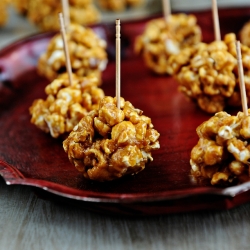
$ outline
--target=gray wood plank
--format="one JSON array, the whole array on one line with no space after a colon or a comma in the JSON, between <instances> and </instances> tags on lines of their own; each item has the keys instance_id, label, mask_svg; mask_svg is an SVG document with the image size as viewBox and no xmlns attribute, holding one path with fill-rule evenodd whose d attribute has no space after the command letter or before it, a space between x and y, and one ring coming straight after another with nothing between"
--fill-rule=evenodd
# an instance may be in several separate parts
<instances>
[{"instance_id":1,"label":"gray wood plank","mask_svg":"<svg viewBox=\"0 0 250 250\"><path fill-rule=\"evenodd\" d=\"M32 188L24 186L7 186L1 178L0 180L0 249L7 249L11 250L22 249L30 250L51 249L58 249L62 250L75 249L83 249L90 250L94 249L107 250L140 249L181 249L186 250L205 249L209 250L214 249L226 250L231 249L249 249L250 241L250 203L228 211L212 212L188 213L142 218L123 218L102 215L86 211L80 208L67 205L63 206L47 200L42 200L35 195Z\"/></svg>"}]
</instances>

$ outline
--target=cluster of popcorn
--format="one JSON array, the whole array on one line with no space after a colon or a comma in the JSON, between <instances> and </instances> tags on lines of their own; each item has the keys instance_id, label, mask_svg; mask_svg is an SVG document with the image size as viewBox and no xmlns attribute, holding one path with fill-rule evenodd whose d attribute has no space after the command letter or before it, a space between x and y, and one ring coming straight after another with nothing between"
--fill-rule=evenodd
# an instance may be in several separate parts
<instances>
[{"instance_id":1,"label":"cluster of popcorn","mask_svg":"<svg viewBox=\"0 0 250 250\"><path fill-rule=\"evenodd\" d=\"M198 178L209 179L212 185L222 185L227 186L244 182L250 180L250 170L249 166L250 152L250 146L249 142L250 136L250 116L245 116L241 111L234 117L222 111L217 113L211 118L200 125L197 129L197 133L199 137L199 140L196 146L192 149L190 162L192 170L191 171L192 175ZM247 111L250 115L250 110Z\"/></svg>"},{"instance_id":2,"label":"cluster of popcorn","mask_svg":"<svg viewBox=\"0 0 250 250\"><path fill-rule=\"evenodd\" d=\"M31 123L35 124L37 127L47 133L50 133L52 137L56 138L60 136L64 136L70 133L76 124L90 111L97 108L100 101L104 96L103 90L97 87L100 83L98 78L94 76L82 77L77 77L73 75L73 81L70 85L67 74L65 74L51 82L45 89L47 96L46 100L40 99L35 100L29 110L32 117L31 119Z\"/></svg>"},{"instance_id":3,"label":"cluster of popcorn","mask_svg":"<svg viewBox=\"0 0 250 250\"><path fill-rule=\"evenodd\" d=\"M169 59L172 65L172 72L174 73L179 84L179 90L185 94L190 99L196 102L201 109L209 113L214 113L222 111L227 106L239 106L241 102L237 64L236 45L235 46L236 40L235 34L231 33L225 36L223 41L215 41L209 44L201 43L195 46L183 50L176 56L171 56ZM247 46L241 45L242 57L247 95L250 97L250 50Z\"/></svg>"},{"instance_id":4,"label":"cluster of popcorn","mask_svg":"<svg viewBox=\"0 0 250 250\"><path fill-rule=\"evenodd\" d=\"M69 53L72 67L72 72L81 77L95 74L94 75L100 78L100 72L106 68L107 61L107 57L106 48L107 45L105 40L99 38L91 28L89 28L74 24L71 24L66 35L68 42ZM40 56L38 63L38 72L42 75L46 77L51 80L55 79L57 76L66 71L66 62L63 45L63 41L61 35L59 34L52 38L47 48L47 51Z\"/></svg>"},{"instance_id":5,"label":"cluster of popcorn","mask_svg":"<svg viewBox=\"0 0 250 250\"><path fill-rule=\"evenodd\" d=\"M97 0L98 3L101 8L103 9L117 12L126 10L128 8L134 8L142 5L145 1L146 0L118 0L120 1L114 0Z\"/></svg>"},{"instance_id":6,"label":"cluster of popcorn","mask_svg":"<svg viewBox=\"0 0 250 250\"><path fill-rule=\"evenodd\" d=\"M84 176L86 178L98 181L108 181L116 179L129 174L135 174L143 170L148 160L153 161L151 151L159 148L159 133L154 129L149 117L142 115L142 111L133 107L131 103L121 98L121 107L119 110L116 105L116 98L106 96L100 103L99 108L92 111L78 123L68 137L63 143L64 150L68 155L69 159Z\"/></svg>"},{"instance_id":7,"label":"cluster of popcorn","mask_svg":"<svg viewBox=\"0 0 250 250\"><path fill-rule=\"evenodd\" d=\"M136 38L135 45L135 52L142 55L144 59L146 66L154 72L158 74L173 74L172 69L171 62L169 62L169 58L171 55L175 55L181 52L185 48L198 44L201 40L201 30L197 23L197 18L193 15L182 14L178 14L172 15L168 18L168 22L163 18L154 19L148 22L145 29L144 33Z\"/></svg>"},{"instance_id":8,"label":"cluster of popcorn","mask_svg":"<svg viewBox=\"0 0 250 250\"><path fill-rule=\"evenodd\" d=\"M101 82L101 72L106 67L107 61L107 56L105 50L106 46L106 42L97 37L91 29L82 27L78 25L70 25L67 36L70 58L73 74L73 82L70 84L67 73L61 73L66 71L66 66L62 39L60 35L56 35L49 43L47 51L39 58L38 69L40 73L53 81L44 89L47 95L46 100L40 99L35 100L30 108L31 122L45 132L50 133L52 137L56 138L60 137L67 138L63 144L65 150L70 160L80 172L83 172L84 177L98 181L108 181L119 178L125 175L138 173L144 169L147 162L153 159L151 155L151 151L159 148L159 133L154 129L150 118L142 115L142 111L133 107L131 103L121 98L121 107L119 110L116 105L116 99L111 97L105 97L103 90L98 87Z\"/></svg>"},{"instance_id":9,"label":"cluster of popcorn","mask_svg":"<svg viewBox=\"0 0 250 250\"><path fill-rule=\"evenodd\" d=\"M43 31L49 31L53 30L57 31L60 27L59 26L58 17L58 13L62 11L61 1L49 0L12 0L14 6L19 13L26 15L29 20L36 25ZM94 4L92 0L69 0L69 8L70 18L72 22L77 23L83 25L88 25L96 23L100 21L100 15Z\"/></svg>"}]
</instances>

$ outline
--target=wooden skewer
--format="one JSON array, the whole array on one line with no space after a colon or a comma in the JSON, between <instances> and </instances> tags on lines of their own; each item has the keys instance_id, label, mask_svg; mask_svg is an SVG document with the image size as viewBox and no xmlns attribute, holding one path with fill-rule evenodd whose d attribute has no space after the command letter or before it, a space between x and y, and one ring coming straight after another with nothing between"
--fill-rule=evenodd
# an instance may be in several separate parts
<instances>
[{"instance_id":1,"label":"wooden skewer","mask_svg":"<svg viewBox=\"0 0 250 250\"><path fill-rule=\"evenodd\" d=\"M168 20L171 14L170 0L162 0L163 8L164 17L166 22L168 22Z\"/></svg>"},{"instance_id":2,"label":"wooden skewer","mask_svg":"<svg viewBox=\"0 0 250 250\"><path fill-rule=\"evenodd\" d=\"M67 31L70 24L70 18L69 9L69 5L68 0L61 0L62 6L63 15L64 19L64 23L66 31Z\"/></svg>"},{"instance_id":3,"label":"wooden skewer","mask_svg":"<svg viewBox=\"0 0 250 250\"><path fill-rule=\"evenodd\" d=\"M62 13L59 13L59 18L61 30L61 34L63 39L64 50L65 54L66 66L69 79L70 84L71 86L73 81L72 78L72 71L70 59L69 53L68 46L67 42L65 29L63 16Z\"/></svg>"},{"instance_id":4,"label":"wooden skewer","mask_svg":"<svg viewBox=\"0 0 250 250\"><path fill-rule=\"evenodd\" d=\"M244 73L242 63L241 48L240 41L237 41L236 44L237 60L239 76L240 88L241 96L242 106L243 112L245 116L248 116L248 112L247 99L245 86L244 79Z\"/></svg>"},{"instance_id":5,"label":"wooden skewer","mask_svg":"<svg viewBox=\"0 0 250 250\"><path fill-rule=\"evenodd\" d=\"M117 19L116 22L116 92L117 108L120 109L120 81L121 77L120 68L120 60L121 62L120 55L120 35L120 19Z\"/></svg>"},{"instance_id":6,"label":"wooden skewer","mask_svg":"<svg viewBox=\"0 0 250 250\"><path fill-rule=\"evenodd\" d=\"M215 36L215 40L217 41L221 41L220 27L219 23L218 10L217 4L217 0L212 0L212 6L213 20L214 28Z\"/></svg>"}]
</instances>

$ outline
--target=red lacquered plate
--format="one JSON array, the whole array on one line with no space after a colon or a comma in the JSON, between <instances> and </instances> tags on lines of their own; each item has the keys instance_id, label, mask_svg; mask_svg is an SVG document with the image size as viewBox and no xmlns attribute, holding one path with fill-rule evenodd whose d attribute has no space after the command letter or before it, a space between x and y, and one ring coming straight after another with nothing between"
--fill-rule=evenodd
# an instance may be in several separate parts
<instances>
[{"instance_id":1,"label":"red lacquered plate","mask_svg":"<svg viewBox=\"0 0 250 250\"><path fill-rule=\"evenodd\" d=\"M105 213L133 215L151 215L184 212L208 209L228 209L250 201L250 183L227 188L218 188L195 183L191 177L189 159L191 150L198 140L195 130L197 126L210 117L198 109L195 104L188 102L182 94L177 91L177 84L173 78L166 76L156 76L146 69L141 58L134 56L132 51L134 38L144 27L145 22L127 23L122 26L123 44L123 57L121 66L122 78L122 96L131 102L136 107L144 111L144 114L152 118L152 122L161 135L160 140L161 148L153 153L154 161L148 164L144 171L134 176L128 176L119 180L105 183L99 183L85 179L70 163L62 147L62 140L52 138L30 123L29 108L35 98L45 98L44 88L49 82L36 74L36 65L38 57L45 49L52 34L47 33L32 36L9 46L0 52L0 173L7 184L29 185L35 187L39 194L51 199L78 205L90 210ZM115 95L115 65L112 59L113 44L109 43L109 50L111 57L109 64L103 75L103 89L107 95ZM114 32L113 28L103 26L98 29L108 37ZM212 34L206 32L205 37L212 40ZM205 20L203 12L201 20Z\"/></svg>"}]
</instances>

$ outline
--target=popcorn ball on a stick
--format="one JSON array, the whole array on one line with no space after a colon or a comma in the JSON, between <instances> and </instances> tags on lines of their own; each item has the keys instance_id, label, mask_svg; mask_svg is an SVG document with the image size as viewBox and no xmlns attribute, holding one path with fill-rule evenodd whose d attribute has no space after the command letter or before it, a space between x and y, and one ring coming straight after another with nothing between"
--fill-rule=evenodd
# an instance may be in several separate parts
<instances>
[{"instance_id":1,"label":"popcorn ball on a stick","mask_svg":"<svg viewBox=\"0 0 250 250\"><path fill-rule=\"evenodd\" d=\"M130 102L125 100L119 96L121 90L117 89L115 98L107 96L101 100L98 110L92 111L78 123L68 137L63 143L64 150L68 155L69 159L74 165L78 171L82 172L85 178L98 181L110 181L126 175L136 174L144 169L148 160L153 160L151 153L152 150L156 150L160 147L158 139L160 134L154 129L149 117L142 115L142 111L134 107ZM120 80L120 64L118 63L116 67L116 82L118 87ZM117 44L119 48L119 34L120 21L117 19ZM116 59L119 61L119 54ZM115 53L119 52L118 48Z\"/></svg>"},{"instance_id":2,"label":"popcorn ball on a stick","mask_svg":"<svg viewBox=\"0 0 250 250\"><path fill-rule=\"evenodd\" d=\"M227 185L225 186L241 183L250 180L250 171L249 167L250 151L250 146L249 142L250 136L250 110L247 109L247 102L243 77L244 78L241 60L240 46L238 42L237 52L238 56L238 65L240 78L242 99L243 112L238 112L237 116L232 116L227 113L222 111L217 113L211 118L200 125L197 129L197 133L199 137L199 140L196 146L192 149L190 162L192 175L198 179L209 179L212 185Z\"/></svg>"},{"instance_id":3,"label":"popcorn ball on a stick","mask_svg":"<svg viewBox=\"0 0 250 250\"><path fill-rule=\"evenodd\" d=\"M237 69L236 50L235 48L236 36L232 33L225 35L224 40L221 41L218 22L218 20L213 23L217 24L215 30L215 41L209 44L201 43L190 48L183 49L177 56L173 55L169 57L169 63L174 74L179 84L179 90L185 94L188 98L197 103L200 108L206 112L211 113L215 113L223 110L227 106L239 106L241 101L239 89L239 78ZM247 46L241 45L241 49L242 53L245 79L246 84L247 96L250 97L250 50ZM213 8L213 12L216 12ZM218 16L214 14L218 18Z\"/></svg>"},{"instance_id":4,"label":"popcorn ball on a stick","mask_svg":"<svg viewBox=\"0 0 250 250\"><path fill-rule=\"evenodd\" d=\"M86 76L92 74L100 77L100 72L104 70L108 61L107 57L106 48L106 41L98 37L91 28L83 27L79 25L75 24L71 24L68 29L66 34L68 42L70 56L72 68L73 73L79 76ZM50 42L45 53L40 56L38 63L38 72L42 75L46 77L51 80L55 79L57 76L66 71L65 60L63 49L63 44L62 39L60 34L53 36Z\"/></svg>"},{"instance_id":5,"label":"popcorn ball on a stick","mask_svg":"<svg viewBox=\"0 0 250 250\"><path fill-rule=\"evenodd\" d=\"M237 70L235 43L236 39L235 33L225 35L224 41L215 41L209 44L201 44L191 49L183 50L178 56L171 58L173 69L176 75L175 76L179 84L179 90L185 94L188 98L197 103L201 109L208 113L215 113L224 110L225 107L232 106L240 106L241 101L239 87L239 76ZM242 57L247 97L250 98L250 50L247 46L241 45Z\"/></svg>"},{"instance_id":6,"label":"popcorn ball on a stick","mask_svg":"<svg viewBox=\"0 0 250 250\"><path fill-rule=\"evenodd\" d=\"M80 121L73 130L68 137L63 143L64 150L68 155L69 159L84 176L86 178L99 181L108 181L116 179L128 174L136 174L144 169L147 162L153 160L151 153L152 150L156 150L160 147L158 139L160 134L154 129L149 117L142 115L142 111L133 107L131 103L121 98L121 106L119 110L116 105L116 98L106 97L100 102L99 109L91 112Z\"/></svg>"},{"instance_id":7,"label":"popcorn ball on a stick","mask_svg":"<svg viewBox=\"0 0 250 250\"><path fill-rule=\"evenodd\" d=\"M232 33L225 35L224 40L221 41L219 25L217 5L215 0L213 0L213 11L215 35L215 41L209 44L201 43L190 48L183 49L177 56L173 55L169 57L169 64L171 64L171 69L179 84L179 90L185 94L190 99L197 103L201 109L208 113L214 113L222 111L225 107L232 106L240 106L241 101L239 83L239 78L237 68L236 51L235 47L236 35ZM245 80L246 85L247 97L250 98L250 50L246 45L241 45Z\"/></svg>"},{"instance_id":8,"label":"popcorn ball on a stick","mask_svg":"<svg viewBox=\"0 0 250 250\"><path fill-rule=\"evenodd\" d=\"M154 19L148 22L142 35L137 37L135 43L135 51L137 54L141 54L147 67L157 74L172 74L171 65L168 60L169 56L174 54L178 54L183 48L189 47L198 43L201 41L201 30L197 23L196 17L193 15L188 15L182 13L178 14L167 14L162 18ZM170 12L169 7L165 12Z\"/></svg>"},{"instance_id":9,"label":"popcorn ball on a stick","mask_svg":"<svg viewBox=\"0 0 250 250\"><path fill-rule=\"evenodd\" d=\"M190 99L197 103L201 109L209 113L215 113L223 110L233 96L236 85L237 77L234 73L235 67L237 66L236 59L229 51L229 47L232 41L236 41L234 34L229 34L225 36L224 41L215 41L209 44L200 43L200 44L189 49L183 50L176 58L172 57L173 69L175 72L179 86L179 90L185 94Z\"/></svg>"},{"instance_id":10,"label":"popcorn ball on a stick","mask_svg":"<svg viewBox=\"0 0 250 250\"><path fill-rule=\"evenodd\" d=\"M47 96L46 100L40 99L35 100L30 108L30 112L32 116L31 121L32 123L45 132L50 133L52 137L56 138L67 134L72 131L73 127L90 111L97 108L100 100L105 96L103 90L97 87L100 83L99 78L95 76L79 77L72 75L70 61L69 59L64 27L61 29L63 40L68 74L61 75L45 88ZM61 14L60 17L61 25L63 25L62 16Z\"/></svg>"},{"instance_id":11,"label":"popcorn ball on a stick","mask_svg":"<svg viewBox=\"0 0 250 250\"><path fill-rule=\"evenodd\" d=\"M62 75L50 83L45 89L47 96L46 100L40 99L35 100L29 110L32 116L31 122L46 133L50 133L52 137L57 138L57 137L67 135L81 119L90 111L98 107L99 102L104 96L103 90L97 87L99 80L95 76L81 77L83 78L73 77L73 84L70 85L68 78Z\"/></svg>"},{"instance_id":12,"label":"popcorn ball on a stick","mask_svg":"<svg viewBox=\"0 0 250 250\"><path fill-rule=\"evenodd\" d=\"M199 137L199 140L197 144L192 150L190 163L192 168L191 173L194 176L199 179L209 179L212 185L230 185L244 182L250 179L249 164L250 152L249 137L250 139L249 128L250 120L249 116L245 117L243 113L239 112L236 116L232 116L222 111L215 114L215 116L202 124L197 129L197 133Z\"/></svg>"}]
</instances>

